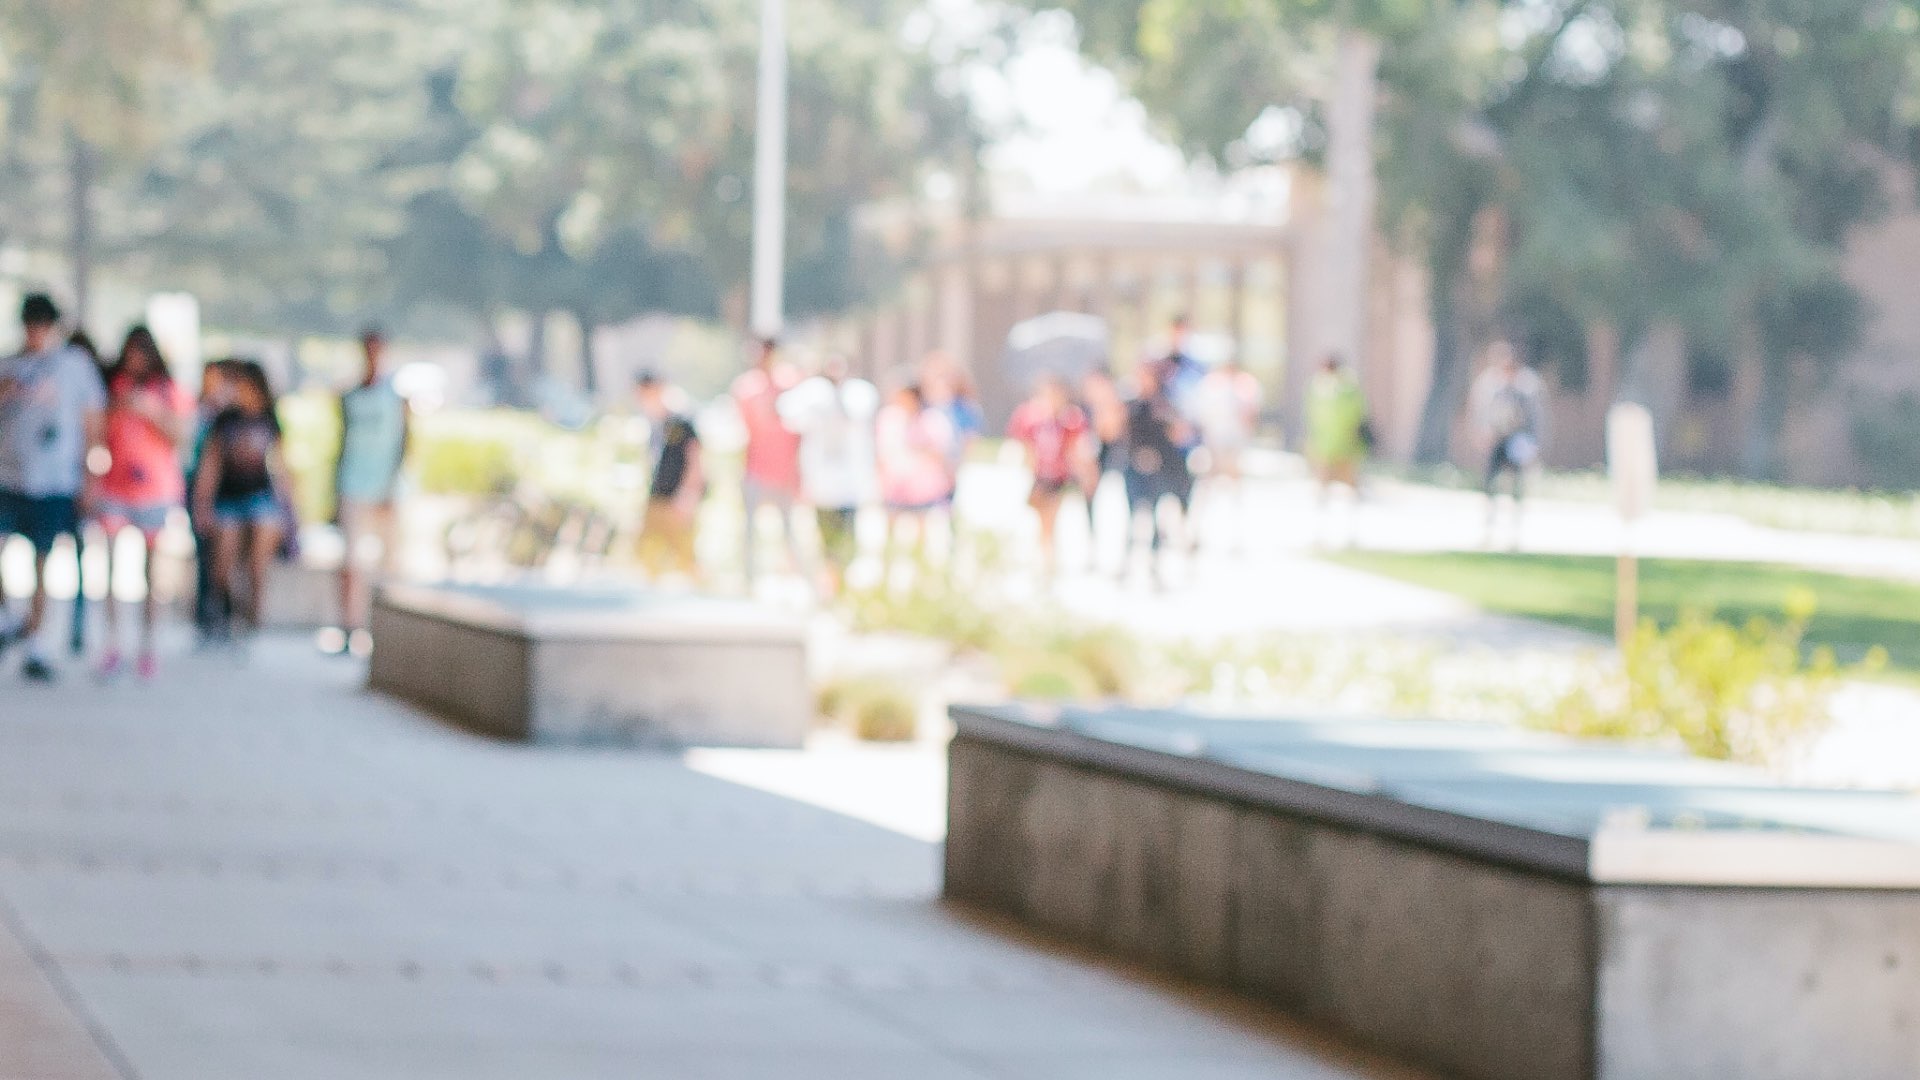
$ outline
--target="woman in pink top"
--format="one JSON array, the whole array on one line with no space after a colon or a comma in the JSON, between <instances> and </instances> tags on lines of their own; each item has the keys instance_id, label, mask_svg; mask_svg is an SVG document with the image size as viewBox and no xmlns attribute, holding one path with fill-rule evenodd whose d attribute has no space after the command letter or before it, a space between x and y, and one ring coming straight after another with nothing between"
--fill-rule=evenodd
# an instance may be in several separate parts
<instances>
[{"instance_id":1,"label":"woman in pink top","mask_svg":"<svg viewBox=\"0 0 1920 1080\"><path fill-rule=\"evenodd\" d=\"M157 603L151 586L152 552L174 509L184 504L185 484L178 449L194 405L174 380L150 330L138 325L128 335L117 359L104 373L108 394L105 446L110 456L109 468L98 484L93 517L107 537L107 646L99 668L102 677L117 675L122 665L118 612L114 586L119 573L129 569L114 559L116 537L129 526L141 532L143 557L138 571L149 584L144 602L138 671L144 679L157 673L152 641Z\"/></svg>"},{"instance_id":2,"label":"woman in pink top","mask_svg":"<svg viewBox=\"0 0 1920 1080\"><path fill-rule=\"evenodd\" d=\"M915 551L924 547L927 514L945 505L952 490L951 456L957 438L952 423L944 412L928 407L919 386L910 384L898 388L876 417L875 444L881 494L888 514L888 552L891 557L894 539L908 521L915 525Z\"/></svg>"}]
</instances>

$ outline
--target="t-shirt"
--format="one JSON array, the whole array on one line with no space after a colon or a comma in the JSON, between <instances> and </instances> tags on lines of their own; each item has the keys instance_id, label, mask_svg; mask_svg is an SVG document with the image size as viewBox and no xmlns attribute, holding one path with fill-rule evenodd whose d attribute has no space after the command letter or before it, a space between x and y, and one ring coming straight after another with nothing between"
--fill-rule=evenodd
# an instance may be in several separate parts
<instances>
[{"instance_id":1,"label":"t-shirt","mask_svg":"<svg viewBox=\"0 0 1920 1080\"><path fill-rule=\"evenodd\" d=\"M866 380L847 378L837 384L824 377L812 377L782 396L778 404L783 421L801 438L799 458L806 501L820 509L852 509L871 499L876 483L874 424L879 404L879 392Z\"/></svg>"},{"instance_id":2,"label":"t-shirt","mask_svg":"<svg viewBox=\"0 0 1920 1080\"><path fill-rule=\"evenodd\" d=\"M1058 413L1039 402L1029 401L1016 408L1009 422L1008 435L1028 448L1033 454L1036 480L1059 483L1071 479L1074 474L1074 452L1088 425L1085 415L1078 407L1070 405Z\"/></svg>"},{"instance_id":3,"label":"t-shirt","mask_svg":"<svg viewBox=\"0 0 1920 1080\"><path fill-rule=\"evenodd\" d=\"M671 499L678 496L687 478L692 451L700 443L696 430L690 420L677 415L670 415L656 426L655 442L656 456L649 493L652 499Z\"/></svg>"},{"instance_id":4,"label":"t-shirt","mask_svg":"<svg viewBox=\"0 0 1920 1080\"><path fill-rule=\"evenodd\" d=\"M1354 462L1366 456L1366 447L1361 432L1366 416L1365 400L1357 381L1348 375L1322 372L1314 377L1308 388L1305 407L1307 453L1310 460L1321 464Z\"/></svg>"},{"instance_id":5,"label":"t-shirt","mask_svg":"<svg viewBox=\"0 0 1920 1080\"><path fill-rule=\"evenodd\" d=\"M954 490L949 457L958 438L944 409L924 408L916 412L891 404L881 410L876 422L876 438L882 499L894 507L926 507L947 499Z\"/></svg>"},{"instance_id":6,"label":"t-shirt","mask_svg":"<svg viewBox=\"0 0 1920 1080\"><path fill-rule=\"evenodd\" d=\"M385 378L368 385L359 386L342 395L340 402L342 425L341 449L336 469L336 496L342 499L376 503L391 502L405 451L407 416L406 401Z\"/></svg>"},{"instance_id":7,"label":"t-shirt","mask_svg":"<svg viewBox=\"0 0 1920 1080\"><path fill-rule=\"evenodd\" d=\"M1255 416L1260 404L1260 384L1250 372L1222 368L1206 374L1195 387L1193 403L1193 416L1203 441L1211 446L1228 447L1244 446L1253 437Z\"/></svg>"},{"instance_id":8,"label":"t-shirt","mask_svg":"<svg viewBox=\"0 0 1920 1080\"><path fill-rule=\"evenodd\" d=\"M269 465L270 455L281 439L280 424L271 413L249 414L233 407L219 414L211 428L204 453L215 455L219 468L219 477L215 495L217 501L232 501L250 498L273 490Z\"/></svg>"},{"instance_id":9,"label":"t-shirt","mask_svg":"<svg viewBox=\"0 0 1920 1080\"><path fill-rule=\"evenodd\" d=\"M84 487L87 446L86 421L105 408L105 390L97 367L85 352L67 345L36 354L19 354L0 363L0 491L33 497L76 496Z\"/></svg>"},{"instance_id":10,"label":"t-shirt","mask_svg":"<svg viewBox=\"0 0 1920 1080\"><path fill-rule=\"evenodd\" d=\"M1127 451L1129 471L1139 476L1158 476L1177 479L1190 476L1185 447L1174 438L1173 427L1180 419L1172 404L1164 396L1135 398L1128 405Z\"/></svg>"},{"instance_id":11,"label":"t-shirt","mask_svg":"<svg viewBox=\"0 0 1920 1080\"><path fill-rule=\"evenodd\" d=\"M111 382L106 419L105 445L111 457L110 467L101 480L101 493L114 501L136 507L179 505L185 494L184 478L177 444L151 420L130 408L128 403L142 399L169 412L178 423L192 413L192 402L183 389L169 377L139 382L124 373Z\"/></svg>"},{"instance_id":12,"label":"t-shirt","mask_svg":"<svg viewBox=\"0 0 1920 1080\"><path fill-rule=\"evenodd\" d=\"M800 467L798 462L800 438L782 422L778 407L779 398L798 383L797 373L788 365L776 364L769 370L755 368L739 376L733 384L731 393L740 412L747 435L745 471L749 479L782 492L798 492L801 485Z\"/></svg>"}]
</instances>

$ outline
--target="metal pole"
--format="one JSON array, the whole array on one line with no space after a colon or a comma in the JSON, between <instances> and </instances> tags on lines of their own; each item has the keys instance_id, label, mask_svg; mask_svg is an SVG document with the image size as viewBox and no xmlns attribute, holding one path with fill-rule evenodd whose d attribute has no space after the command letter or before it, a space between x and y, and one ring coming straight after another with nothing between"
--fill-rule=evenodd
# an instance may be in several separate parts
<instances>
[{"instance_id":1,"label":"metal pole","mask_svg":"<svg viewBox=\"0 0 1920 1080\"><path fill-rule=\"evenodd\" d=\"M761 38L757 108L750 325L755 336L776 337L784 326L784 242L786 203L788 65L785 0L762 0Z\"/></svg>"}]
</instances>

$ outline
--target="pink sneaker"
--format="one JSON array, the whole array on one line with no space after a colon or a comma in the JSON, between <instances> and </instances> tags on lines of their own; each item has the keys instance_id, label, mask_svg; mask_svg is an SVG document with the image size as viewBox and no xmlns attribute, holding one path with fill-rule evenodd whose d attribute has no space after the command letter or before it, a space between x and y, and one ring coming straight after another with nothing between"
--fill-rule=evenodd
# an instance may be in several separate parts
<instances>
[{"instance_id":1,"label":"pink sneaker","mask_svg":"<svg viewBox=\"0 0 1920 1080\"><path fill-rule=\"evenodd\" d=\"M123 659L121 653L116 649L110 649L102 657L96 669L96 676L103 681L114 678L121 672L123 665Z\"/></svg>"},{"instance_id":2,"label":"pink sneaker","mask_svg":"<svg viewBox=\"0 0 1920 1080\"><path fill-rule=\"evenodd\" d=\"M152 653L146 653L141 656L137 663L137 674L141 680L150 681L157 677L159 670L157 659Z\"/></svg>"}]
</instances>

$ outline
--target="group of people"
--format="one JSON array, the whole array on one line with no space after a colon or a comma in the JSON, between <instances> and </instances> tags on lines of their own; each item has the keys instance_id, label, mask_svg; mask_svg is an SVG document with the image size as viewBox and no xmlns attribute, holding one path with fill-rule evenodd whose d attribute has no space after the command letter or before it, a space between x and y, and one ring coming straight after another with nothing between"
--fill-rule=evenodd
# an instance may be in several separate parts
<instances>
[{"instance_id":1,"label":"group of people","mask_svg":"<svg viewBox=\"0 0 1920 1080\"><path fill-rule=\"evenodd\" d=\"M892 380L886 392L851 374L845 357L830 357L809 377L783 358L775 341L762 341L750 369L734 381L729 395L745 431L743 562L750 583L759 573L762 515L775 512L792 566L806 566L795 524L795 509L811 506L820 538L817 570L823 592L838 592L858 549L855 527L860 508L874 504L885 512L888 556L903 548L922 550L950 519L968 448L984 429L983 413L963 372L939 352ZM1116 477L1131 511L1125 524L1123 574L1134 562L1136 535L1146 535L1156 576L1166 547L1193 545L1188 523L1201 477L1223 498L1238 493L1246 453L1261 422L1262 394L1258 380L1236 361L1204 366L1189 350L1189 323L1183 318L1172 323L1168 350L1143 363L1125 384L1106 370L1037 373L1030 395L1012 412L1005 434L1024 449L1032 480L1027 501L1038 519L1042 568L1051 575L1057 561L1056 525L1069 494L1079 492L1096 536L1095 496L1108 476ZM641 537L642 562L650 572L700 578L693 534L707 473L693 418L674 410L671 389L652 372L639 380L639 405L653 422L654 477ZM1308 410L1309 452L1325 484L1359 485L1359 464L1371 446L1370 424L1357 382L1336 358L1315 377Z\"/></svg>"},{"instance_id":2,"label":"group of people","mask_svg":"<svg viewBox=\"0 0 1920 1080\"><path fill-rule=\"evenodd\" d=\"M760 519L767 510L776 513L788 560L795 568L807 565L794 517L798 508L811 507L819 538L818 583L828 596L838 592L859 550L857 525L860 508L877 503L886 509L889 551L899 541L923 544L934 521L950 513L967 447L982 429L981 412L965 379L943 356L930 357L913 377L901 379L885 397L871 382L854 376L845 357L831 356L809 377L782 357L776 341L760 341L753 363L729 388L747 440L742 483L743 565L750 584L760 573ZM642 565L655 575L672 572L697 580L701 573L694 546L695 524L707 477L700 438L690 417L675 411L668 385L650 371L638 379L639 405L653 425L653 477L639 543Z\"/></svg>"},{"instance_id":3,"label":"group of people","mask_svg":"<svg viewBox=\"0 0 1920 1080\"><path fill-rule=\"evenodd\" d=\"M57 675L46 640L48 559L61 536L82 544L90 526L105 543L104 639L97 654L96 674L109 679L129 670L146 680L157 676L155 554L177 518L189 524L196 552L194 620L205 643L240 641L260 626L270 564L298 544L294 488L270 379L259 361L235 357L209 363L200 371L197 400L172 370L152 331L133 326L115 355L101 358L83 332L64 333L58 305L46 294L32 294L21 303L22 351L0 363L0 543L18 534L33 551L33 588L23 615L0 593L0 653L20 647L23 674L29 681L50 681ZM391 504L405 443L405 405L379 373L382 339L373 331L365 336L366 374L360 385L341 398L343 436L335 491L349 550L341 573L343 626L364 629L363 583L355 574L357 539L391 521ZM131 590L122 579L135 572L147 587L132 651L124 649L119 595ZM131 565L117 555L127 532L138 534L140 559Z\"/></svg>"}]
</instances>

